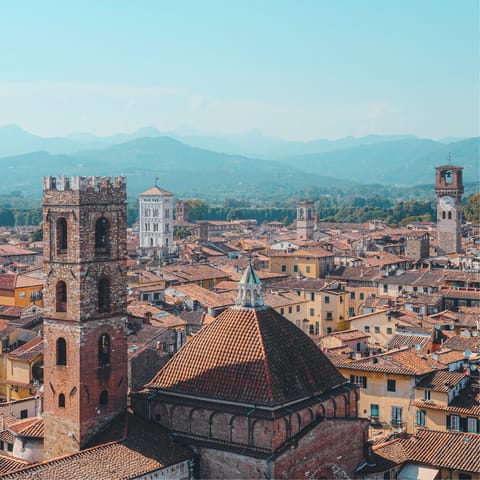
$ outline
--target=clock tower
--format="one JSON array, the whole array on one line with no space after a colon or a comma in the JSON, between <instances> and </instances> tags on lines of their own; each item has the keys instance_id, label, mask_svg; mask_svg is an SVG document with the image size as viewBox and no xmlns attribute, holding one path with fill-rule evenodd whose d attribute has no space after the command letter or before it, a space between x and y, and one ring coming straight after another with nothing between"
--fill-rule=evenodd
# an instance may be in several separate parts
<instances>
[{"instance_id":1,"label":"clock tower","mask_svg":"<svg viewBox=\"0 0 480 480\"><path fill-rule=\"evenodd\" d=\"M461 233L462 211L462 197L464 190L462 176L463 167L448 165L440 167L436 167L436 176L435 189L437 204L437 224L438 254L458 253L461 252Z\"/></svg>"}]
</instances>

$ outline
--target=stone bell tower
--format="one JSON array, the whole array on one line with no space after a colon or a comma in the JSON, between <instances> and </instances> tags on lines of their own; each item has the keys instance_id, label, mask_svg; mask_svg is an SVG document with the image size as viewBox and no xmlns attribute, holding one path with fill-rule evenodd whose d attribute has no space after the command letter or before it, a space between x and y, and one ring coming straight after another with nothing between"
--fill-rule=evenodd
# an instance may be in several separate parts
<instances>
[{"instance_id":1,"label":"stone bell tower","mask_svg":"<svg viewBox=\"0 0 480 480\"><path fill-rule=\"evenodd\" d=\"M44 274L45 278L44 293L45 318L44 323L44 413L45 429L44 450L46 459L68 454L79 450L115 416L126 408L127 387L126 297L126 182L124 177L44 177L43 202Z\"/></svg>"},{"instance_id":2,"label":"stone bell tower","mask_svg":"<svg viewBox=\"0 0 480 480\"><path fill-rule=\"evenodd\" d=\"M297 216L296 220L297 238L299 240L313 240L314 220L314 206L313 202L305 201L301 201L297 203Z\"/></svg>"},{"instance_id":3,"label":"stone bell tower","mask_svg":"<svg viewBox=\"0 0 480 480\"><path fill-rule=\"evenodd\" d=\"M435 188L437 207L437 228L438 250L439 254L457 253L461 252L461 233L462 211L462 196L464 191L462 175L463 167L448 165L440 167L436 167L436 175Z\"/></svg>"}]
</instances>

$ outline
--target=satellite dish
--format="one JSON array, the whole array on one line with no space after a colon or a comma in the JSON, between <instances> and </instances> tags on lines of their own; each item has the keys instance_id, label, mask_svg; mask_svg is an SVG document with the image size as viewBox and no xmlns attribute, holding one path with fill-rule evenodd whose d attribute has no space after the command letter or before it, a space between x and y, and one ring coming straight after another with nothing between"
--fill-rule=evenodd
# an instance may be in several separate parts
<instances>
[{"instance_id":1,"label":"satellite dish","mask_svg":"<svg viewBox=\"0 0 480 480\"><path fill-rule=\"evenodd\" d=\"M472 354L471 350L468 349L464 351L464 356L467 360L468 359L470 358Z\"/></svg>"}]
</instances>

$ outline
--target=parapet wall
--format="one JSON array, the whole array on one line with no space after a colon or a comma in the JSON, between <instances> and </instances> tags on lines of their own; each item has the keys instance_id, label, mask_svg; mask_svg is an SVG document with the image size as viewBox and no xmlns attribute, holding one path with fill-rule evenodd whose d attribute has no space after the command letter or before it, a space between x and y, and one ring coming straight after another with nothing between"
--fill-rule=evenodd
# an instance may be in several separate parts
<instances>
[{"instance_id":1,"label":"parapet wall","mask_svg":"<svg viewBox=\"0 0 480 480\"><path fill-rule=\"evenodd\" d=\"M126 178L122 176L113 177L103 176L91 176L87 177L79 176L47 176L43 178L43 186L44 204L48 204L52 203L58 205L70 203L75 204L113 204L126 202Z\"/></svg>"}]
</instances>

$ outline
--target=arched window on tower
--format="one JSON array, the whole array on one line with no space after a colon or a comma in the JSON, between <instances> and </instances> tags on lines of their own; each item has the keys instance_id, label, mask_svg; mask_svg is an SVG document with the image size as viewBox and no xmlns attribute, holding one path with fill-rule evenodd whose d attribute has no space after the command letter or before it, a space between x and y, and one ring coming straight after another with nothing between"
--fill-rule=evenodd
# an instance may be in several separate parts
<instances>
[{"instance_id":1,"label":"arched window on tower","mask_svg":"<svg viewBox=\"0 0 480 480\"><path fill-rule=\"evenodd\" d=\"M63 253L67 253L67 223L65 218L62 217L57 220L56 227L56 240L57 254Z\"/></svg>"},{"instance_id":2,"label":"arched window on tower","mask_svg":"<svg viewBox=\"0 0 480 480\"><path fill-rule=\"evenodd\" d=\"M66 312L67 310L67 290L66 283L61 280L57 282L56 287L56 312Z\"/></svg>"},{"instance_id":3,"label":"arched window on tower","mask_svg":"<svg viewBox=\"0 0 480 480\"><path fill-rule=\"evenodd\" d=\"M452 213L450 210L448 213L448 219L452 219Z\"/></svg>"},{"instance_id":4,"label":"arched window on tower","mask_svg":"<svg viewBox=\"0 0 480 480\"><path fill-rule=\"evenodd\" d=\"M58 407L61 408L65 408L65 395L62 393L60 393L58 399Z\"/></svg>"},{"instance_id":5,"label":"arched window on tower","mask_svg":"<svg viewBox=\"0 0 480 480\"><path fill-rule=\"evenodd\" d=\"M102 334L99 339L98 348L98 360L99 366L105 366L110 364L110 337L106 334Z\"/></svg>"},{"instance_id":6,"label":"arched window on tower","mask_svg":"<svg viewBox=\"0 0 480 480\"><path fill-rule=\"evenodd\" d=\"M100 395L99 402L100 406L104 406L108 404L108 391L104 390L105 391L102 391Z\"/></svg>"},{"instance_id":7,"label":"arched window on tower","mask_svg":"<svg viewBox=\"0 0 480 480\"><path fill-rule=\"evenodd\" d=\"M99 280L98 285L98 313L106 313L110 311L110 284L108 279L104 277Z\"/></svg>"},{"instance_id":8,"label":"arched window on tower","mask_svg":"<svg viewBox=\"0 0 480 480\"><path fill-rule=\"evenodd\" d=\"M109 221L104 217L100 217L97 221L95 225L95 247L96 251L100 253L105 251L109 245Z\"/></svg>"},{"instance_id":9,"label":"arched window on tower","mask_svg":"<svg viewBox=\"0 0 480 480\"><path fill-rule=\"evenodd\" d=\"M444 211L442 211L442 219L446 219L446 212Z\"/></svg>"},{"instance_id":10,"label":"arched window on tower","mask_svg":"<svg viewBox=\"0 0 480 480\"><path fill-rule=\"evenodd\" d=\"M65 366L67 365L67 349L66 340L61 337L57 339L56 346L56 365L60 365Z\"/></svg>"}]
</instances>

